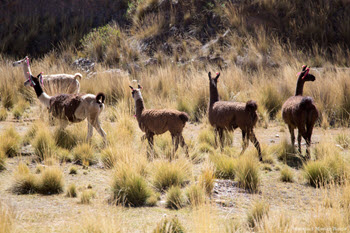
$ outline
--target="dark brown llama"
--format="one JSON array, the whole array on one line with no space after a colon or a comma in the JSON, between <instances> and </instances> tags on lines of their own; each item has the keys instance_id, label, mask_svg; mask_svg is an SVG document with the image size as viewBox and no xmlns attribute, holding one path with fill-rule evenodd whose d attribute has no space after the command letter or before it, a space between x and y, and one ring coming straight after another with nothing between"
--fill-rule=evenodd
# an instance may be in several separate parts
<instances>
[{"instance_id":1,"label":"dark brown llama","mask_svg":"<svg viewBox=\"0 0 350 233\"><path fill-rule=\"evenodd\" d=\"M303 137L306 142L307 147L306 150L306 157L310 159L310 153L309 148L311 143L311 139L312 133L315 123L318 118L319 114L317 109L312 98L308 96L303 96L303 91L304 83L308 81L315 81L315 76L309 73L309 69L307 66L303 66L302 70L299 74L296 87L295 95L286 100L282 107L282 117L284 121L288 126L291 136L291 142L294 148L295 140L294 129L298 127L298 150L301 154L301 137Z\"/></svg>"}]
</instances>

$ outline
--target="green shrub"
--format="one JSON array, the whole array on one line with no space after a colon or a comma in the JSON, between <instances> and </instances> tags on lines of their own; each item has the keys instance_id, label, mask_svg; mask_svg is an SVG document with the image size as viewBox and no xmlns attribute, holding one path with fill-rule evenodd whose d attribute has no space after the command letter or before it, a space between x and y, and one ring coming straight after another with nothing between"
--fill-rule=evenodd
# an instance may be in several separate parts
<instances>
[{"instance_id":1,"label":"green shrub","mask_svg":"<svg viewBox=\"0 0 350 233\"><path fill-rule=\"evenodd\" d=\"M86 143L84 143L76 146L73 151L73 159L75 163L86 165L92 165L97 163L98 161L93 148L90 144Z\"/></svg>"},{"instance_id":2,"label":"green shrub","mask_svg":"<svg viewBox=\"0 0 350 233\"><path fill-rule=\"evenodd\" d=\"M153 179L153 184L155 188L159 191L163 191L167 189L172 186L182 186L188 181L190 168L189 169L189 164L184 160L178 160L176 161L171 162L165 161L160 161L156 162L154 170Z\"/></svg>"},{"instance_id":3,"label":"green shrub","mask_svg":"<svg viewBox=\"0 0 350 233\"><path fill-rule=\"evenodd\" d=\"M246 156L242 156L237 160L236 169L236 178L239 183L239 186L247 190L254 192L256 192L258 189L260 181L259 174L259 164L256 158L252 156L244 155Z\"/></svg>"},{"instance_id":4,"label":"green shrub","mask_svg":"<svg viewBox=\"0 0 350 233\"><path fill-rule=\"evenodd\" d=\"M113 194L113 199L118 203L123 203L123 204L136 207L145 205L147 200L151 195L151 191L146 181L142 176L135 172L129 167L126 166L117 170L114 174L112 184L111 186Z\"/></svg>"},{"instance_id":5,"label":"green shrub","mask_svg":"<svg viewBox=\"0 0 350 233\"><path fill-rule=\"evenodd\" d=\"M181 188L178 186L173 186L169 188L166 195L166 207L169 208L174 209L178 209L182 208L184 204L184 200Z\"/></svg>"}]
</instances>

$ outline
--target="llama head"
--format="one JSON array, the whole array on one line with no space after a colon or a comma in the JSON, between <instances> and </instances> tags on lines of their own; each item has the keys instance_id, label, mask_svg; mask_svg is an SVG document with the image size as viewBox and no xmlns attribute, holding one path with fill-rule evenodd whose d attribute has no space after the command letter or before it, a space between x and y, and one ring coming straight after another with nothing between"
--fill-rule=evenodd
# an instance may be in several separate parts
<instances>
[{"instance_id":1,"label":"llama head","mask_svg":"<svg viewBox=\"0 0 350 233\"><path fill-rule=\"evenodd\" d=\"M211 86L216 88L217 86L218 79L220 75L219 71L217 74L216 72L216 76L217 77L213 78L212 79L211 72L208 73L210 85Z\"/></svg>"},{"instance_id":2,"label":"llama head","mask_svg":"<svg viewBox=\"0 0 350 233\"><path fill-rule=\"evenodd\" d=\"M138 87L139 88L135 89L131 86L128 86L131 88L132 92L132 96L135 101L139 99L142 99L141 91L142 87L139 83L138 86Z\"/></svg>"},{"instance_id":3,"label":"llama head","mask_svg":"<svg viewBox=\"0 0 350 233\"><path fill-rule=\"evenodd\" d=\"M29 59L27 55L25 58L17 61L13 62L13 67L21 66L25 65L29 65Z\"/></svg>"},{"instance_id":4,"label":"llama head","mask_svg":"<svg viewBox=\"0 0 350 233\"><path fill-rule=\"evenodd\" d=\"M304 65L302 68L302 70L299 74L298 72L299 76L300 79L301 77L301 80L305 82L308 81L313 81L311 82L315 81L315 76L309 73L310 69L310 68Z\"/></svg>"},{"instance_id":5,"label":"llama head","mask_svg":"<svg viewBox=\"0 0 350 233\"><path fill-rule=\"evenodd\" d=\"M42 74L41 72L38 76L37 74L37 77L30 75L30 79L29 79L26 81L24 83L25 86L29 86L29 85L33 87L38 86L40 86L42 82Z\"/></svg>"}]
</instances>

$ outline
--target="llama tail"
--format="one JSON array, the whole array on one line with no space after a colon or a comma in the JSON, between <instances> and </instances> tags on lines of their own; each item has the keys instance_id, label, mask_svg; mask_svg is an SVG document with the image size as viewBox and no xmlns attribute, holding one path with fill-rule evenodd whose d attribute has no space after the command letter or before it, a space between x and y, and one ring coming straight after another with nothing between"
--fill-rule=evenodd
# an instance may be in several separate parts
<instances>
[{"instance_id":1,"label":"llama tail","mask_svg":"<svg viewBox=\"0 0 350 233\"><path fill-rule=\"evenodd\" d=\"M74 79L78 79L80 81L82 79L82 75L80 73L76 73L74 76Z\"/></svg>"},{"instance_id":2,"label":"llama tail","mask_svg":"<svg viewBox=\"0 0 350 233\"><path fill-rule=\"evenodd\" d=\"M97 94L96 97L96 102L99 103L104 103L105 99L105 94L101 92ZM101 102L100 100L101 98Z\"/></svg>"},{"instance_id":3,"label":"llama tail","mask_svg":"<svg viewBox=\"0 0 350 233\"><path fill-rule=\"evenodd\" d=\"M314 124L318 118L319 116L318 110L317 109L314 103L312 98L310 97L304 97L301 102L300 104L300 108L305 111L306 111L307 115L306 122L307 120L307 124Z\"/></svg>"},{"instance_id":4,"label":"llama tail","mask_svg":"<svg viewBox=\"0 0 350 233\"><path fill-rule=\"evenodd\" d=\"M179 117L184 124L189 120L189 117L187 113L183 112L182 111L180 115L179 116Z\"/></svg>"}]
</instances>

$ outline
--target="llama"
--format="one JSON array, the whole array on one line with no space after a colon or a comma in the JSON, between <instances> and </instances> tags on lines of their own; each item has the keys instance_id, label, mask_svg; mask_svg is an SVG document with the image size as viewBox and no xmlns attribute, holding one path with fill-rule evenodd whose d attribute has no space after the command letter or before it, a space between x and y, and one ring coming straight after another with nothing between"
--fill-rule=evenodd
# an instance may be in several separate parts
<instances>
[{"instance_id":1,"label":"llama","mask_svg":"<svg viewBox=\"0 0 350 233\"><path fill-rule=\"evenodd\" d=\"M60 94L60 93L75 94L79 93L80 89L80 84L78 80L78 79L81 80L82 76L80 73L73 74L75 75L65 74L43 75L43 78L42 87L45 93L49 95ZM24 74L24 76L27 81L25 82L25 86L29 86L30 84L30 75L32 75L29 63L29 59L27 56L23 59L15 62L13 63L13 67L22 66Z\"/></svg>"},{"instance_id":2,"label":"llama","mask_svg":"<svg viewBox=\"0 0 350 233\"><path fill-rule=\"evenodd\" d=\"M309 73L309 69L307 66L303 66L298 78L296 88L295 95L286 100L282 107L282 117L284 121L288 126L290 132L291 138L291 142L294 148L295 140L294 129L298 127L298 150L301 154L301 137L303 137L306 142L307 147L306 150L306 157L310 159L310 155L309 148L311 143L311 139L313 128L315 123L318 118L319 114L317 109L312 98L308 96L303 96L303 91L304 83L308 81L315 81L315 76Z\"/></svg>"},{"instance_id":3,"label":"llama","mask_svg":"<svg viewBox=\"0 0 350 233\"><path fill-rule=\"evenodd\" d=\"M34 89L39 100L42 104L48 108L50 113L56 118L60 120L60 125L63 130L67 126L69 122L74 123L80 122L87 118L88 124L88 128L87 141L89 141L92 136L94 127L104 140L104 143L106 143L106 133L102 128L99 120L99 116L104 108L105 95L102 93L98 93L96 96L92 94L59 94L55 96L50 96L44 92L41 86L42 78L41 73L36 77L30 75L30 84Z\"/></svg>"},{"instance_id":4,"label":"llama","mask_svg":"<svg viewBox=\"0 0 350 233\"><path fill-rule=\"evenodd\" d=\"M254 133L253 129L256 124L258 117L256 112L257 108L256 102L251 100L245 103L238 102L224 101L220 101L217 86L218 79L220 75L218 72L215 78L211 78L211 72L209 72L210 99L209 103L208 114L210 124L214 127L215 131L215 143L217 146L217 137L219 133L219 135L221 150L223 147L223 131L225 130L232 131L239 127L242 132L242 139L243 141L241 154L243 154L249 144L249 138L256 148L259 156L259 160L262 161L262 158L260 145Z\"/></svg>"},{"instance_id":5,"label":"llama","mask_svg":"<svg viewBox=\"0 0 350 233\"><path fill-rule=\"evenodd\" d=\"M173 146L173 156L178 148L179 143L184 149L188 154L188 148L186 144L182 135L183 127L184 129L186 122L190 119L187 113L176 110L170 109L145 109L144 102L141 93L142 88L139 84L137 89L135 89L131 86L129 86L132 91L132 96L135 102L136 117L139 124L140 129L146 134L142 136L142 140L147 139L150 147L153 152L153 139L154 135L159 135L164 133L168 131L171 133Z\"/></svg>"}]
</instances>

